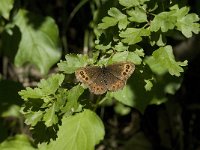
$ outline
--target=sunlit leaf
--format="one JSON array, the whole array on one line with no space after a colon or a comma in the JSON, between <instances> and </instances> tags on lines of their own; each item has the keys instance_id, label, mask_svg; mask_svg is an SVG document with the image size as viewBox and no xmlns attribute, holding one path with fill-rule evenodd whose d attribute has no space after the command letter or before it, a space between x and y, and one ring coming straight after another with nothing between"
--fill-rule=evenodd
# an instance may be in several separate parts
<instances>
[{"instance_id":1,"label":"sunlit leaf","mask_svg":"<svg viewBox=\"0 0 200 150\"><path fill-rule=\"evenodd\" d=\"M60 59L61 55L59 39L58 34L58 29L53 19L49 17L45 18L31 13L25 10L20 9L14 18L14 22L20 30L21 32L21 39L19 45L18 51L15 58L15 65L20 66L21 66L27 62L34 64L40 71L43 74L47 73L52 65L53 65Z\"/></svg>"},{"instance_id":2,"label":"sunlit leaf","mask_svg":"<svg viewBox=\"0 0 200 150\"><path fill-rule=\"evenodd\" d=\"M75 115L69 117L63 118L62 123L62 124L59 128L58 134L58 138L54 141L53 141L48 145L48 149L51 150L57 149L62 150L89 150L93 150L96 144L98 144L103 138L105 133L103 124L100 118L93 112L89 110L84 110L83 112L75 114Z\"/></svg>"}]
</instances>

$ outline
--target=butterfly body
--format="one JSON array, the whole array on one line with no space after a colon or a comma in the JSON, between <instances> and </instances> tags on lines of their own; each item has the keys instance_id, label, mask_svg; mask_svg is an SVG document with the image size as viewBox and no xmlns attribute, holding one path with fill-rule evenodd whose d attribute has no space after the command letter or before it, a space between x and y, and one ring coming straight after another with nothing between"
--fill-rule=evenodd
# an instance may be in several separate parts
<instances>
[{"instance_id":1,"label":"butterfly body","mask_svg":"<svg viewBox=\"0 0 200 150\"><path fill-rule=\"evenodd\" d=\"M107 91L111 91L113 92L123 88L126 83L127 79L130 77L133 72L135 68L135 66L133 63L129 62L120 62L122 63L118 63L102 67L94 66L89 66L83 67L78 69L75 73L77 80L83 83L88 87L91 92L98 95L101 94L105 93Z\"/></svg>"}]
</instances>

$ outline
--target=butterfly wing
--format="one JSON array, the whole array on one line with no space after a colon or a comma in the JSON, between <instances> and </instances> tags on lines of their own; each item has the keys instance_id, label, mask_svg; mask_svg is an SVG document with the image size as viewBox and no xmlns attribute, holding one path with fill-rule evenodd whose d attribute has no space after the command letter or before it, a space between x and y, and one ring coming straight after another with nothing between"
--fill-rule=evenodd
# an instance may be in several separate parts
<instances>
[{"instance_id":1,"label":"butterfly wing","mask_svg":"<svg viewBox=\"0 0 200 150\"><path fill-rule=\"evenodd\" d=\"M107 90L106 83L105 85L103 73L102 70L102 68L95 66L90 66L88 67L83 67L78 69L75 73L77 80L83 83L88 87L89 87L89 90L93 93L99 95L97 94L102 94L106 92Z\"/></svg>"},{"instance_id":2,"label":"butterfly wing","mask_svg":"<svg viewBox=\"0 0 200 150\"><path fill-rule=\"evenodd\" d=\"M112 91L116 91L124 87L128 78L130 77L133 72L135 68L135 66L133 63L129 62L123 62L119 63L113 64L102 68L95 66L84 67L77 70L75 73L77 80L84 83L89 89L91 92L98 95L98 94L102 94L106 92L107 90Z\"/></svg>"},{"instance_id":3,"label":"butterfly wing","mask_svg":"<svg viewBox=\"0 0 200 150\"><path fill-rule=\"evenodd\" d=\"M131 75L135 69L135 65L131 62L119 62L121 63L117 63L110 65L109 64L106 68L109 72L119 79L124 81L125 83L126 81Z\"/></svg>"},{"instance_id":4,"label":"butterfly wing","mask_svg":"<svg viewBox=\"0 0 200 150\"><path fill-rule=\"evenodd\" d=\"M122 80L118 78L112 74L108 71L105 71L104 75L106 76L103 78L107 79L105 81L107 88L107 90L113 92L123 88L125 84L125 81Z\"/></svg>"},{"instance_id":5,"label":"butterfly wing","mask_svg":"<svg viewBox=\"0 0 200 150\"><path fill-rule=\"evenodd\" d=\"M79 68L79 69L75 71L75 75L78 81L82 82L87 85L90 85L97 77L100 73L100 71L98 67L96 66L88 66L90 67L85 67Z\"/></svg>"}]
</instances>

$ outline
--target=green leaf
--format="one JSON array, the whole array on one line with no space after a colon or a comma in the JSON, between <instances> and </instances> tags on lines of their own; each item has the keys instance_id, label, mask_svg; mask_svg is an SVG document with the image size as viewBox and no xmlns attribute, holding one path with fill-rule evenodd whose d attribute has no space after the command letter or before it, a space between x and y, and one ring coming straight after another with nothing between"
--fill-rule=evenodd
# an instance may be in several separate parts
<instances>
[{"instance_id":1,"label":"green leaf","mask_svg":"<svg viewBox=\"0 0 200 150\"><path fill-rule=\"evenodd\" d=\"M2 113L1 117L5 117L6 118L10 117L19 118L21 117L20 108L20 106L16 105L11 105L7 110Z\"/></svg>"},{"instance_id":2,"label":"green leaf","mask_svg":"<svg viewBox=\"0 0 200 150\"><path fill-rule=\"evenodd\" d=\"M62 150L92 150L94 149L96 144L97 144L103 139L105 132L103 124L101 120L95 113L87 109L82 112L62 119L62 124L59 128L58 135L56 141L52 141L48 146L49 146L48 150L53 150L57 149Z\"/></svg>"},{"instance_id":3,"label":"green leaf","mask_svg":"<svg viewBox=\"0 0 200 150\"><path fill-rule=\"evenodd\" d=\"M150 0L119 0L119 2L121 5L126 7L127 8L133 7L136 6L142 5L146 2Z\"/></svg>"},{"instance_id":4,"label":"green leaf","mask_svg":"<svg viewBox=\"0 0 200 150\"><path fill-rule=\"evenodd\" d=\"M38 84L38 88L35 88L33 89L29 87L26 88L26 90L21 90L19 93L19 94L25 101L29 99L30 98L34 99L45 98L43 97L47 96L51 94L54 94L59 87L62 83L64 79L64 75L62 74L55 74L53 75L46 80L42 79Z\"/></svg>"},{"instance_id":5,"label":"green leaf","mask_svg":"<svg viewBox=\"0 0 200 150\"><path fill-rule=\"evenodd\" d=\"M54 94L61 85L63 83L64 79L64 75L62 74L53 74L55 75L51 75L47 80L43 79L38 83L38 88L40 88L42 90L43 96L48 96L46 95Z\"/></svg>"},{"instance_id":6,"label":"green leaf","mask_svg":"<svg viewBox=\"0 0 200 150\"><path fill-rule=\"evenodd\" d=\"M194 14L187 14L187 15L181 18L178 18L177 24L176 25L178 30L182 32L184 36L186 36L188 38L192 37L192 32L195 32L193 33L198 34L200 31L200 24L198 23L194 23L200 20L199 19L198 15Z\"/></svg>"},{"instance_id":7,"label":"green leaf","mask_svg":"<svg viewBox=\"0 0 200 150\"><path fill-rule=\"evenodd\" d=\"M0 9L0 16L2 16L6 19L8 20L10 15L10 11L12 10L14 4L14 0L1 0Z\"/></svg>"},{"instance_id":8,"label":"green leaf","mask_svg":"<svg viewBox=\"0 0 200 150\"><path fill-rule=\"evenodd\" d=\"M16 135L13 137L11 137L4 141L0 144L0 149L3 150L20 150L18 149L23 150L35 150L37 149L33 147L32 144L27 135L22 134L20 135Z\"/></svg>"},{"instance_id":9,"label":"green leaf","mask_svg":"<svg viewBox=\"0 0 200 150\"><path fill-rule=\"evenodd\" d=\"M53 105L49 108L45 110L46 112L43 117L43 121L44 121L46 126L49 127L53 125L54 124L58 123L58 118L56 114L55 113L56 109L55 111L55 103L53 103Z\"/></svg>"},{"instance_id":10,"label":"green leaf","mask_svg":"<svg viewBox=\"0 0 200 150\"><path fill-rule=\"evenodd\" d=\"M49 17L45 18L31 13L25 10L20 9L14 18L14 22L20 30L21 32L21 42L20 40L18 51L15 58L15 65L17 66L21 66L27 62L29 62L35 65L39 69L42 74L46 74L49 70L52 65L53 65L60 59L61 55L59 37L58 33L58 29L53 19Z\"/></svg>"},{"instance_id":11,"label":"green leaf","mask_svg":"<svg viewBox=\"0 0 200 150\"><path fill-rule=\"evenodd\" d=\"M180 73L184 71L182 67L180 66L185 66L187 65L187 61L181 62L176 62L172 51L172 47L168 45L169 46L162 47L153 52L153 54L152 54L154 59L155 59L154 63L159 64L162 68L166 68L171 75L180 76Z\"/></svg>"},{"instance_id":12,"label":"green leaf","mask_svg":"<svg viewBox=\"0 0 200 150\"><path fill-rule=\"evenodd\" d=\"M124 51L128 50L128 47L130 46L126 46L121 42L119 42L116 46L115 44L114 50L119 51Z\"/></svg>"},{"instance_id":13,"label":"green leaf","mask_svg":"<svg viewBox=\"0 0 200 150\"><path fill-rule=\"evenodd\" d=\"M136 7L134 11L134 9L128 10L127 9L127 14L131 16L129 17L127 18L132 22L136 22L140 23L147 22L147 16L145 11L144 10L144 9Z\"/></svg>"},{"instance_id":14,"label":"green leaf","mask_svg":"<svg viewBox=\"0 0 200 150\"><path fill-rule=\"evenodd\" d=\"M136 53L139 51L131 52L126 51L122 52L119 52L114 54L111 58L112 62L111 60L111 63L116 62L124 61L128 61L132 62L137 65L141 64L142 60L138 54Z\"/></svg>"},{"instance_id":15,"label":"green leaf","mask_svg":"<svg viewBox=\"0 0 200 150\"><path fill-rule=\"evenodd\" d=\"M107 45L99 44L94 47L97 49L103 51L107 50L111 48L111 42Z\"/></svg>"},{"instance_id":16,"label":"green leaf","mask_svg":"<svg viewBox=\"0 0 200 150\"><path fill-rule=\"evenodd\" d=\"M106 17L108 16L104 17L102 20L102 23L99 23L98 26L99 29L106 29L112 26L115 26L117 24L118 20L117 19L112 17Z\"/></svg>"},{"instance_id":17,"label":"green leaf","mask_svg":"<svg viewBox=\"0 0 200 150\"><path fill-rule=\"evenodd\" d=\"M155 16L155 18L151 22L150 26L150 30L156 32L157 32L160 28L162 32L166 32L171 29L174 29L176 24L177 18L174 14L175 11L170 11L172 12L163 12Z\"/></svg>"},{"instance_id":18,"label":"green leaf","mask_svg":"<svg viewBox=\"0 0 200 150\"><path fill-rule=\"evenodd\" d=\"M23 99L26 101L29 99L27 98L39 99L37 98L42 98L43 96L42 90L38 88L35 88L33 89L29 87L27 87L26 90L20 90L22 91L18 92L19 94L22 98Z\"/></svg>"},{"instance_id":19,"label":"green leaf","mask_svg":"<svg viewBox=\"0 0 200 150\"><path fill-rule=\"evenodd\" d=\"M123 6L127 7L128 8L140 5L140 4L139 0L119 0L119 3Z\"/></svg>"},{"instance_id":20,"label":"green leaf","mask_svg":"<svg viewBox=\"0 0 200 150\"><path fill-rule=\"evenodd\" d=\"M131 89L127 84L123 89L116 92L111 92L107 93L111 95L107 95L110 96L115 98L115 99L123 104L133 107L134 105L134 100L133 102L134 98L133 91Z\"/></svg>"},{"instance_id":21,"label":"green leaf","mask_svg":"<svg viewBox=\"0 0 200 150\"><path fill-rule=\"evenodd\" d=\"M132 62L136 65L140 65L142 61L141 57L136 53L138 52L129 52L129 54L127 60L127 61L131 61Z\"/></svg>"},{"instance_id":22,"label":"green leaf","mask_svg":"<svg viewBox=\"0 0 200 150\"><path fill-rule=\"evenodd\" d=\"M146 83L145 87L146 91L150 91L153 86L152 82L149 80L144 80Z\"/></svg>"},{"instance_id":23,"label":"green leaf","mask_svg":"<svg viewBox=\"0 0 200 150\"><path fill-rule=\"evenodd\" d=\"M121 116L127 115L131 112L131 108L126 106L127 105L123 105L122 103L117 103L114 108L115 112L118 114L123 115Z\"/></svg>"},{"instance_id":24,"label":"green leaf","mask_svg":"<svg viewBox=\"0 0 200 150\"><path fill-rule=\"evenodd\" d=\"M115 26L118 22L118 27L121 31L121 29L125 29L127 26L129 22L128 23L127 16L123 14L120 10L114 7L112 8L110 8L109 12L108 10L108 14L112 17L107 17L107 16L102 19L102 21L103 23L98 24L98 28L101 29L106 29L112 26Z\"/></svg>"},{"instance_id":25,"label":"green leaf","mask_svg":"<svg viewBox=\"0 0 200 150\"><path fill-rule=\"evenodd\" d=\"M152 32L150 38L150 43L152 46L156 44L156 45L160 47L161 46L165 46L166 44L166 39L165 35L161 32L157 31L159 32Z\"/></svg>"},{"instance_id":26,"label":"green leaf","mask_svg":"<svg viewBox=\"0 0 200 150\"><path fill-rule=\"evenodd\" d=\"M79 105L78 100L80 96L81 96L84 91L83 87L79 85L78 85L76 86L75 86L71 89L68 91L67 100L66 106L62 109L63 111L68 113L69 112L73 112L77 110Z\"/></svg>"},{"instance_id":27,"label":"green leaf","mask_svg":"<svg viewBox=\"0 0 200 150\"><path fill-rule=\"evenodd\" d=\"M39 111L35 112L31 111L29 112L24 114L26 119L25 122L27 125L35 126L39 121L41 121L43 116L43 112L41 111Z\"/></svg>"},{"instance_id":28,"label":"green leaf","mask_svg":"<svg viewBox=\"0 0 200 150\"><path fill-rule=\"evenodd\" d=\"M128 28L124 31L123 31L118 35L123 38L122 41L122 42L127 43L130 45L136 44L137 43L141 41L142 41L142 36L148 36L150 35L150 31L148 29L140 28Z\"/></svg>"},{"instance_id":29,"label":"green leaf","mask_svg":"<svg viewBox=\"0 0 200 150\"><path fill-rule=\"evenodd\" d=\"M90 63L92 63L92 60L87 57L89 56L85 55L80 55L82 54L77 55L73 54L70 54L65 56L66 61L60 61L60 63L58 63L59 72L60 71L62 71L67 74L71 74L75 72L78 68L83 67Z\"/></svg>"},{"instance_id":30,"label":"green leaf","mask_svg":"<svg viewBox=\"0 0 200 150\"><path fill-rule=\"evenodd\" d=\"M111 57L112 61L111 64L113 62L126 61L127 61L127 56L128 58L129 52L128 51L125 51L116 53Z\"/></svg>"}]
</instances>

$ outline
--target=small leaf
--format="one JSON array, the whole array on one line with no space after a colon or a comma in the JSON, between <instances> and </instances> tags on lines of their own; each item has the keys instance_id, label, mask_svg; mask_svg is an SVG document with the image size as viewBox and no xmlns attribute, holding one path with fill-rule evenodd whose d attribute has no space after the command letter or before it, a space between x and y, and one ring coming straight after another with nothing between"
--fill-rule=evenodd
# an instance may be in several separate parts
<instances>
[{"instance_id":1,"label":"small leaf","mask_svg":"<svg viewBox=\"0 0 200 150\"><path fill-rule=\"evenodd\" d=\"M39 69L42 74L46 74L49 70L52 65L53 65L60 59L61 55L59 37L58 33L58 29L53 19L49 17L44 18L44 17L33 14L25 10L20 9L14 18L14 22L20 30L21 32L21 37L17 54L14 61L16 66L21 66L27 62L29 62L35 65Z\"/></svg>"},{"instance_id":2,"label":"small leaf","mask_svg":"<svg viewBox=\"0 0 200 150\"><path fill-rule=\"evenodd\" d=\"M51 77L50 77L46 80L42 79L38 84L38 88L40 88L42 90L43 94L43 96L50 95L50 94L54 94L59 87L60 87L64 80L64 75L62 74L53 74L55 75L51 75Z\"/></svg>"},{"instance_id":3,"label":"small leaf","mask_svg":"<svg viewBox=\"0 0 200 150\"><path fill-rule=\"evenodd\" d=\"M131 61L132 62L136 65L140 65L142 61L142 60L139 55L135 52L129 52L129 54L127 58L127 61Z\"/></svg>"},{"instance_id":4,"label":"small leaf","mask_svg":"<svg viewBox=\"0 0 200 150\"><path fill-rule=\"evenodd\" d=\"M121 103L117 103L114 108L115 112L118 114L123 115L121 116L127 115L131 112L131 108L126 106Z\"/></svg>"},{"instance_id":5,"label":"small leaf","mask_svg":"<svg viewBox=\"0 0 200 150\"><path fill-rule=\"evenodd\" d=\"M116 46L115 44L114 50L119 51L124 51L128 50L128 47L130 46L126 46L121 42L119 42Z\"/></svg>"},{"instance_id":6,"label":"small leaf","mask_svg":"<svg viewBox=\"0 0 200 150\"><path fill-rule=\"evenodd\" d=\"M181 62L176 62L172 51L172 47L168 45L169 46L162 47L153 52L153 54L152 54L155 60L155 63L157 63L162 67L167 69L171 75L180 76L180 73L184 71L182 67L180 66L185 66L187 65L187 61Z\"/></svg>"},{"instance_id":7,"label":"small leaf","mask_svg":"<svg viewBox=\"0 0 200 150\"><path fill-rule=\"evenodd\" d=\"M59 87L63 81L64 79L64 75L62 74L55 74L53 75L49 78L46 80L42 79L38 84L38 88L35 88L33 89L29 87L26 88L26 90L21 90L19 93L19 94L22 98L23 99L26 101L30 98L35 99L40 99L40 98L44 99L46 95L47 96L51 94L54 94Z\"/></svg>"},{"instance_id":8,"label":"small leaf","mask_svg":"<svg viewBox=\"0 0 200 150\"><path fill-rule=\"evenodd\" d=\"M198 23L194 23L200 20L199 19L198 15L194 14L188 14L182 18L178 18L177 24L176 25L178 30L182 32L184 36L186 36L188 38L192 37L192 32L195 32L193 33L198 34L200 31L200 24Z\"/></svg>"},{"instance_id":9,"label":"small leaf","mask_svg":"<svg viewBox=\"0 0 200 150\"><path fill-rule=\"evenodd\" d=\"M43 114L43 112L41 111L36 112L30 111L32 112L25 113L25 119L26 117L25 123L28 125L35 126L38 122L42 120Z\"/></svg>"},{"instance_id":10,"label":"small leaf","mask_svg":"<svg viewBox=\"0 0 200 150\"><path fill-rule=\"evenodd\" d=\"M26 90L20 90L22 91L18 92L19 94L22 98L23 99L26 101L29 99L27 98L39 99L37 98L42 98L43 97L43 93L41 89L37 88L31 89L33 88L27 87Z\"/></svg>"},{"instance_id":11,"label":"small leaf","mask_svg":"<svg viewBox=\"0 0 200 150\"><path fill-rule=\"evenodd\" d=\"M116 53L111 57L112 61L113 62L126 61L129 53L128 51L122 51L124 52L120 52Z\"/></svg>"},{"instance_id":12,"label":"small leaf","mask_svg":"<svg viewBox=\"0 0 200 150\"><path fill-rule=\"evenodd\" d=\"M0 11L0 16L4 16L3 17L8 20L10 15L10 11L12 10L14 4L14 0L1 0Z\"/></svg>"},{"instance_id":13,"label":"small leaf","mask_svg":"<svg viewBox=\"0 0 200 150\"><path fill-rule=\"evenodd\" d=\"M102 19L102 21L103 23L98 24L98 28L101 29L106 29L112 26L115 26L118 22L118 27L121 31L121 29L125 29L127 26L129 22L128 23L127 16L123 14L120 10L114 7L112 8L110 8L109 12L108 10L108 14L112 17L107 17L107 16Z\"/></svg>"},{"instance_id":14,"label":"small leaf","mask_svg":"<svg viewBox=\"0 0 200 150\"><path fill-rule=\"evenodd\" d=\"M144 80L146 83L145 87L146 91L150 91L153 86L152 82L149 80Z\"/></svg>"},{"instance_id":15,"label":"small leaf","mask_svg":"<svg viewBox=\"0 0 200 150\"><path fill-rule=\"evenodd\" d=\"M44 121L46 126L49 127L53 125L54 124L58 123L58 118L56 114L55 113L55 103L53 103L53 105L49 108L45 110L47 112L44 114L43 121Z\"/></svg>"},{"instance_id":16,"label":"small leaf","mask_svg":"<svg viewBox=\"0 0 200 150\"><path fill-rule=\"evenodd\" d=\"M150 0L119 0L119 3L123 6L127 8L133 7L136 6L142 5L146 2Z\"/></svg>"},{"instance_id":17,"label":"small leaf","mask_svg":"<svg viewBox=\"0 0 200 150\"><path fill-rule=\"evenodd\" d=\"M111 57L111 61L112 59L111 63L116 62L124 61L128 61L132 62L137 65L141 64L142 60L138 54L136 53L138 52L131 52L126 51L122 52L119 52L115 54Z\"/></svg>"},{"instance_id":18,"label":"small leaf","mask_svg":"<svg viewBox=\"0 0 200 150\"><path fill-rule=\"evenodd\" d=\"M152 71L153 72L159 75L163 75L167 72L167 68L164 67L159 63L157 61L153 56L149 56L145 58L145 62L148 64Z\"/></svg>"},{"instance_id":19,"label":"small leaf","mask_svg":"<svg viewBox=\"0 0 200 150\"><path fill-rule=\"evenodd\" d=\"M75 86L71 89L68 91L67 100L66 106L62 109L63 111L68 113L69 112L73 112L77 110L79 105L78 100L80 96L81 96L84 91L83 87L79 85L78 85L76 86Z\"/></svg>"},{"instance_id":20,"label":"small leaf","mask_svg":"<svg viewBox=\"0 0 200 150\"><path fill-rule=\"evenodd\" d=\"M156 44L158 46L165 46L166 44L166 39L165 35L161 32L157 31L159 32L152 32L150 38L150 43L152 46Z\"/></svg>"},{"instance_id":21,"label":"small leaf","mask_svg":"<svg viewBox=\"0 0 200 150\"><path fill-rule=\"evenodd\" d=\"M163 12L155 16L155 18L151 22L150 26L150 30L156 32L157 32L160 28L162 32L166 32L171 29L174 29L176 24L177 18L174 14L175 11L170 11L172 12Z\"/></svg>"},{"instance_id":22,"label":"small leaf","mask_svg":"<svg viewBox=\"0 0 200 150\"><path fill-rule=\"evenodd\" d=\"M127 18L132 22L139 22L137 23L147 22L147 17L146 13L143 9L136 7L134 11L134 9L128 10L127 9L127 14L131 16L129 17Z\"/></svg>"},{"instance_id":23,"label":"small leaf","mask_svg":"<svg viewBox=\"0 0 200 150\"><path fill-rule=\"evenodd\" d=\"M99 44L94 47L97 49L103 51L107 50L111 48L111 42L107 45Z\"/></svg>"},{"instance_id":24,"label":"small leaf","mask_svg":"<svg viewBox=\"0 0 200 150\"><path fill-rule=\"evenodd\" d=\"M130 45L133 45L141 41L142 41L142 36L148 36L150 35L150 31L148 29L138 28L128 28L124 31L123 31L118 35L123 38L122 41L122 42L127 43Z\"/></svg>"},{"instance_id":25,"label":"small leaf","mask_svg":"<svg viewBox=\"0 0 200 150\"><path fill-rule=\"evenodd\" d=\"M117 24L118 20L117 19L112 17L107 17L107 16L103 18L102 21L104 23L99 23L98 26L99 29L106 29L112 26L115 26Z\"/></svg>"},{"instance_id":26,"label":"small leaf","mask_svg":"<svg viewBox=\"0 0 200 150\"><path fill-rule=\"evenodd\" d=\"M66 61L60 61L60 63L58 63L59 72L60 71L62 71L67 74L71 74L75 72L78 68L86 66L88 63L92 63L92 62L88 57L87 55L80 55L80 54L78 55L70 54L65 56Z\"/></svg>"},{"instance_id":27,"label":"small leaf","mask_svg":"<svg viewBox=\"0 0 200 150\"><path fill-rule=\"evenodd\" d=\"M89 110L85 109L83 112L75 114L75 115L67 117L62 119L62 125L59 127L58 136L56 140L51 142L48 146L49 146L48 149L51 150L59 149L60 150L91 150L95 149L95 145L97 144L103 139L105 132L103 124L100 118L93 112Z\"/></svg>"}]
</instances>

